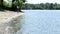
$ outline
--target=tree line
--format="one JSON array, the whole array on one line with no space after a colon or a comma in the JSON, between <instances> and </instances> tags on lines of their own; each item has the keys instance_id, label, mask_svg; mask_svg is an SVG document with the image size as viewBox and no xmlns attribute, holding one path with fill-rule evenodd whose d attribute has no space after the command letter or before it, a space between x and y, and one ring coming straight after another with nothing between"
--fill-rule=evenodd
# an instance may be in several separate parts
<instances>
[{"instance_id":1,"label":"tree line","mask_svg":"<svg viewBox=\"0 0 60 34\"><path fill-rule=\"evenodd\" d=\"M0 0L0 11L1 9L5 10L3 9L8 10L17 11L21 11L21 9L43 9L41 10L46 9L53 10L51 9L56 10L60 9L60 4L56 3L46 3L34 4L24 3L27 1L25 0L10 0L4 1L6 0ZM7 3L7 1L8 1L8 2Z\"/></svg>"},{"instance_id":2,"label":"tree line","mask_svg":"<svg viewBox=\"0 0 60 34\"><path fill-rule=\"evenodd\" d=\"M47 9L51 10L54 9L52 10L56 9L54 10L60 9L60 4L56 3L46 3L34 4L29 4L27 3L23 5L22 9Z\"/></svg>"}]
</instances>

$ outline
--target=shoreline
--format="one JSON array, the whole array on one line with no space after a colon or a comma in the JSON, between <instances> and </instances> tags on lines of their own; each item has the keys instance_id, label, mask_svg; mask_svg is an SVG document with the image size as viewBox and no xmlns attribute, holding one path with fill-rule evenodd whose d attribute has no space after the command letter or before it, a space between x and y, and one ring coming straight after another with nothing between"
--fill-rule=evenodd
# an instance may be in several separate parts
<instances>
[{"instance_id":1,"label":"shoreline","mask_svg":"<svg viewBox=\"0 0 60 34\"><path fill-rule=\"evenodd\" d=\"M13 16L5 20L3 23L8 23L13 20L24 14L25 13L21 13L21 14Z\"/></svg>"},{"instance_id":2,"label":"shoreline","mask_svg":"<svg viewBox=\"0 0 60 34\"><path fill-rule=\"evenodd\" d=\"M9 15L12 15L13 16L7 17L7 19L4 20L3 22L1 19L0 19L2 22L0 23L0 34L3 34L4 33L4 34L15 34L16 32L21 29L21 24L19 23L19 18L20 18L20 16L22 16L24 13L21 12L19 13L19 12L18 13L15 13L13 12L15 14L14 16L12 14L6 15L9 16ZM1 17L1 14L0 17ZM9 13L9 12L7 14ZM5 17L6 17L6 16Z\"/></svg>"},{"instance_id":3,"label":"shoreline","mask_svg":"<svg viewBox=\"0 0 60 34\"><path fill-rule=\"evenodd\" d=\"M9 22L9 21L14 19L24 14L25 13L19 12L17 12L7 11L5 12L0 12L0 24L3 23ZM6 12L6 16L5 14Z\"/></svg>"}]
</instances>

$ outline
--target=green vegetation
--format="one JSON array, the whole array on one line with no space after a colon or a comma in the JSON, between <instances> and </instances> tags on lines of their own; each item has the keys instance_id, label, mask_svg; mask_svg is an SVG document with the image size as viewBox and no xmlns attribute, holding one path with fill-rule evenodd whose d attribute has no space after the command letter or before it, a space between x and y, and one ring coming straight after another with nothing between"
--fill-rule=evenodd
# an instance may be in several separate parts
<instances>
[{"instance_id":1,"label":"green vegetation","mask_svg":"<svg viewBox=\"0 0 60 34\"><path fill-rule=\"evenodd\" d=\"M56 10L60 9L60 4L54 3L45 3L35 4L31 4L25 3L27 4L24 4L22 9L45 9L52 10Z\"/></svg>"},{"instance_id":2,"label":"green vegetation","mask_svg":"<svg viewBox=\"0 0 60 34\"><path fill-rule=\"evenodd\" d=\"M29 4L24 2L26 2L26 0L0 0L0 9L3 9L3 10L21 11L21 9L49 9L49 10L52 10L53 9L54 10L60 9L60 4L57 3L40 3L40 4ZM25 4L24 3L25 3Z\"/></svg>"},{"instance_id":3,"label":"green vegetation","mask_svg":"<svg viewBox=\"0 0 60 34\"><path fill-rule=\"evenodd\" d=\"M0 0L0 9L7 10L5 9L15 11L21 11L21 9L24 2L25 4L26 0Z\"/></svg>"}]
</instances>

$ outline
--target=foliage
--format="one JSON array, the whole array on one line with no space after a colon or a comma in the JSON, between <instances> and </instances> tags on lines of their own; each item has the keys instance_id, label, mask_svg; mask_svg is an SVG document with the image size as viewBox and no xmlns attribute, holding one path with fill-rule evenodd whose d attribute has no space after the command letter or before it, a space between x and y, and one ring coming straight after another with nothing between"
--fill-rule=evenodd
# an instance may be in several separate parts
<instances>
[{"instance_id":1,"label":"foliage","mask_svg":"<svg viewBox=\"0 0 60 34\"><path fill-rule=\"evenodd\" d=\"M11 7L12 5L12 0L11 1L7 0L8 1L3 1L3 5L7 7Z\"/></svg>"},{"instance_id":2,"label":"foliage","mask_svg":"<svg viewBox=\"0 0 60 34\"><path fill-rule=\"evenodd\" d=\"M15 10L19 9L20 12L23 4L24 2L25 4L26 0L0 0L0 7L2 8L3 8L7 9L5 8L9 9L10 7L11 10ZM19 8L17 8L18 5ZM4 7L2 7L2 6L3 6Z\"/></svg>"},{"instance_id":3,"label":"foliage","mask_svg":"<svg viewBox=\"0 0 60 34\"><path fill-rule=\"evenodd\" d=\"M60 9L60 4L54 3L45 3L35 4L31 4L25 3L27 4L24 4L22 9L51 9L49 10L56 9Z\"/></svg>"}]
</instances>

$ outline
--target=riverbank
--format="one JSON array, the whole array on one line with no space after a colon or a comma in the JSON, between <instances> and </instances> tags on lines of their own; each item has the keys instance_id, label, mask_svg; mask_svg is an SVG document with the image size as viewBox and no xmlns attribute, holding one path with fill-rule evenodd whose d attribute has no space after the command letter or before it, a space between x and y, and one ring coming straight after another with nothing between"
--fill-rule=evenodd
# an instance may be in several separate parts
<instances>
[{"instance_id":1,"label":"riverbank","mask_svg":"<svg viewBox=\"0 0 60 34\"><path fill-rule=\"evenodd\" d=\"M8 23L8 21L21 15L25 13L20 12L16 12L10 11L2 11L4 12L0 11L0 24L7 21Z\"/></svg>"}]
</instances>

